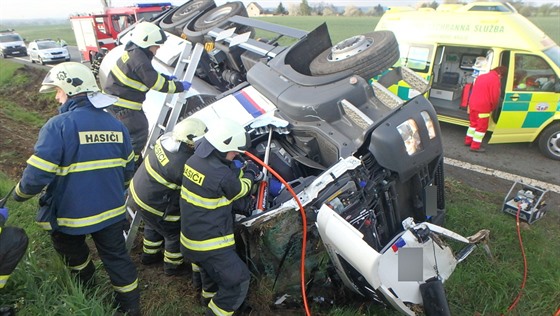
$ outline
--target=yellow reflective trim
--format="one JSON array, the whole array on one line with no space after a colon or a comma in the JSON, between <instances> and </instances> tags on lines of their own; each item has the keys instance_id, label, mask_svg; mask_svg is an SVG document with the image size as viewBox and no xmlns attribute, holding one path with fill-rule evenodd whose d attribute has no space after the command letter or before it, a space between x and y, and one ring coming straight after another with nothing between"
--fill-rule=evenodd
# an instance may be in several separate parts
<instances>
[{"instance_id":1,"label":"yellow reflective trim","mask_svg":"<svg viewBox=\"0 0 560 316\"><path fill-rule=\"evenodd\" d=\"M130 292L134 290L138 287L138 280L137 278L134 282L128 285L122 286L117 286L113 285L114 290L120 293L125 293Z\"/></svg>"},{"instance_id":2,"label":"yellow reflective trim","mask_svg":"<svg viewBox=\"0 0 560 316\"><path fill-rule=\"evenodd\" d=\"M168 89L168 93L174 93L176 92L177 86L175 82L174 81L170 81L169 84Z\"/></svg>"},{"instance_id":3,"label":"yellow reflective trim","mask_svg":"<svg viewBox=\"0 0 560 316\"><path fill-rule=\"evenodd\" d=\"M179 265L183 263L184 262L183 258L174 259L172 258L164 257L164 261L165 263L169 263L175 265Z\"/></svg>"},{"instance_id":4,"label":"yellow reflective trim","mask_svg":"<svg viewBox=\"0 0 560 316\"><path fill-rule=\"evenodd\" d=\"M200 268L197 264L191 263L191 266L192 272L200 272Z\"/></svg>"},{"instance_id":5,"label":"yellow reflective trim","mask_svg":"<svg viewBox=\"0 0 560 316\"><path fill-rule=\"evenodd\" d=\"M145 203L140 199L135 191L134 186L134 179L130 182L129 188L129 192L133 199L136 204L137 204L143 209L157 216L162 217L163 217L164 213L150 206Z\"/></svg>"},{"instance_id":6,"label":"yellow reflective trim","mask_svg":"<svg viewBox=\"0 0 560 316\"><path fill-rule=\"evenodd\" d=\"M159 247L158 249L152 249L145 247L143 247L143 252L147 254L156 254L160 252L160 251Z\"/></svg>"},{"instance_id":7,"label":"yellow reflective trim","mask_svg":"<svg viewBox=\"0 0 560 316\"><path fill-rule=\"evenodd\" d=\"M147 159L146 158L145 163L146 170L151 177L159 183L164 186L170 189L175 190L179 190L179 186L176 184L168 181L155 171L151 165L150 160L151 159Z\"/></svg>"},{"instance_id":8,"label":"yellow reflective trim","mask_svg":"<svg viewBox=\"0 0 560 316\"><path fill-rule=\"evenodd\" d=\"M151 89L159 91L161 90L164 84L167 80L160 74L158 74L157 79L153 86L152 85ZM171 92L170 90L169 92Z\"/></svg>"},{"instance_id":9,"label":"yellow reflective trim","mask_svg":"<svg viewBox=\"0 0 560 316\"><path fill-rule=\"evenodd\" d=\"M220 308L215 304L213 300L211 300L208 305L209 308L213 311L215 315L220 316L229 316L233 315L234 311L226 311Z\"/></svg>"},{"instance_id":10,"label":"yellow reflective trim","mask_svg":"<svg viewBox=\"0 0 560 316\"><path fill-rule=\"evenodd\" d=\"M216 198L205 198L190 191L183 187L181 187L181 198L185 200L185 201L194 205L200 207L210 210L216 209L220 207L227 206L233 202L224 197Z\"/></svg>"},{"instance_id":11,"label":"yellow reflective trim","mask_svg":"<svg viewBox=\"0 0 560 316\"><path fill-rule=\"evenodd\" d=\"M147 239L144 237L143 241L143 245L149 247L159 247L163 244L163 240L157 241L151 241Z\"/></svg>"},{"instance_id":12,"label":"yellow reflective trim","mask_svg":"<svg viewBox=\"0 0 560 316\"><path fill-rule=\"evenodd\" d=\"M135 157L135 154L132 150L127 159L127 163L133 161Z\"/></svg>"},{"instance_id":13,"label":"yellow reflective trim","mask_svg":"<svg viewBox=\"0 0 560 316\"><path fill-rule=\"evenodd\" d=\"M4 288L5 284L6 286L7 281L10 276L11 275L0 275L0 289Z\"/></svg>"},{"instance_id":14,"label":"yellow reflective trim","mask_svg":"<svg viewBox=\"0 0 560 316\"><path fill-rule=\"evenodd\" d=\"M36 222L39 226L41 228L48 231L52 230L52 227L50 223L48 222Z\"/></svg>"},{"instance_id":15,"label":"yellow reflective trim","mask_svg":"<svg viewBox=\"0 0 560 316\"><path fill-rule=\"evenodd\" d=\"M164 221L172 222L176 222L180 220L180 215L174 216L176 215L168 215L164 217Z\"/></svg>"},{"instance_id":16,"label":"yellow reflective trim","mask_svg":"<svg viewBox=\"0 0 560 316\"><path fill-rule=\"evenodd\" d=\"M117 100L113 105L133 110L141 110L142 108L142 103L126 100L127 99L118 98Z\"/></svg>"},{"instance_id":17,"label":"yellow reflective trim","mask_svg":"<svg viewBox=\"0 0 560 316\"><path fill-rule=\"evenodd\" d=\"M23 193L20 189L20 184L18 181L18 185L17 183L15 191L18 196L24 198L28 199L29 198L33 197L35 195L31 195Z\"/></svg>"},{"instance_id":18,"label":"yellow reflective trim","mask_svg":"<svg viewBox=\"0 0 560 316\"><path fill-rule=\"evenodd\" d=\"M201 241L192 240L187 238L181 232L181 238L180 236L181 244L188 249L195 251L209 251L223 248L235 245L235 242L234 236L235 235L231 234L224 236L213 238Z\"/></svg>"},{"instance_id":19,"label":"yellow reflective trim","mask_svg":"<svg viewBox=\"0 0 560 316\"><path fill-rule=\"evenodd\" d=\"M248 194L251 188L252 181L246 178L242 178L240 179L241 185L241 191L231 200L236 200Z\"/></svg>"},{"instance_id":20,"label":"yellow reflective trim","mask_svg":"<svg viewBox=\"0 0 560 316\"><path fill-rule=\"evenodd\" d=\"M478 117L481 118L488 118L490 117L490 113L479 113Z\"/></svg>"},{"instance_id":21,"label":"yellow reflective trim","mask_svg":"<svg viewBox=\"0 0 560 316\"><path fill-rule=\"evenodd\" d=\"M95 160L75 163L65 167L59 167L56 173L59 176L64 176L70 173L81 172L95 170L112 168L119 167L125 167L127 162L127 161L121 158L113 158L115 159Z\"/></svg>"},{"instance_id":22,"label":"yellow reflective trim","mask_svg":"<svg viewBox=\"0 0 560 316\"><path fill-rule=\"evenodd\" d=\"M83 218L58 218L57 222L59 226L74 227L85 227L97 224L104 221L115 217L124 214L126 211L125 204L116 208L109 210L97 215Z\"/></svg>"},{"instance_id":23,"label":"yellow reflective trim","mask_svg":"<svg viewBox=\"0 0 560 316\"><path fill-rule=\"evenodd\" d=\"M115 67L113 67L111 71L120 82L126 86L127 86L140 91L145 92L149 90L149 88L139 81L131 79L132 78L127 77L125 73L117 66L119 65L115 65Z\"/></svg>"},{"instance_id":24,"label":"yellow reflective trim","mask_svg":"<svg viewBox=\"0 0 560 316\"><path fill-rule=\"evenodd\" d=\"M164 256L168 258L177 259L183 258L182 254L179 252L170 252L166 250L164 252Z\"/></svg>"},{"instance_id":25,"label":"yellow reflective trim","mask_svg":"<svg viewBox=\"0 0 560 316\"><path fill-rule=\"evenodd\" d=\"M82 264L75 266L69 266L70 269L76 271L80 271L84 269L88 264L91 260L91 257L88 253L88 256L85 262Z\"/></svg>"},{"instance_id":26,"label":"yellow reflective trim","mask_svg":"<svg viewBox=\"0 0 560 316\"><path fill-rule=\"evenodd\" d=\"M202 291L201 296L205 298L211 298L215 296L216 292L211 292L203 290Z\"/></svg>"},{"instance_id":27,"label":"yellow reflective trim","mask_svg":"<svg viewBox=\"0 0 560 316\"><path fill-rule=\"evenodd\" d=\"M53 173L57 172L59 166L53 163L38 157L39 156L33 155L27 160L28 164L46 172Z\"/></svg>"}]
</instances>

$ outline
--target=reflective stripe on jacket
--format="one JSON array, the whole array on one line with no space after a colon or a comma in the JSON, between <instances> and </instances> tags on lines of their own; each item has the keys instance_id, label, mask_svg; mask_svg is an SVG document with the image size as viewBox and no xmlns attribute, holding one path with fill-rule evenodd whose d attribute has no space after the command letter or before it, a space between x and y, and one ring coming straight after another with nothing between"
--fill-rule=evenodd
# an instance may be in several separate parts
<instances>
[{"instance_id":1,"label":"reflective stripe on jacket","mask_svg":"<svg viewBox=\"0 0 560 316\"><path fill-rule=\"evenodd\" d=\"M134 110L141 110L143 101L148 90L154 90L166 93L172 93L185 91L179 81L170 80L164 75L157 72L151 64L152 54L148 49L144 49L129 43L122 56L118 59L116 64L110 72L106 80L103 88L104 92L120 98L114 105Z\"/></svg>"},{"instance_id":2,"label":"reflective stripe on jacket","mask_svg":"<svg viewBox=\"0 0 560 316\"><path fill-rule=\"evenodd\" d=\"M213 154L206 158L202 158L196 154L187 160L183 174L183 180L181 190L181 217L188 219L181 222L181 244L188 250L197 252L218 250L234 246L233 223L234 216L232 210L232 203L237 200L249 194L252 184L251 179L241 177L242 173L232 170L225 161Z\"/></svg>"},{"instance_id":3,"label":"reflective stripe on jacket","mask_svg":"<svg viewBox=\"0 0 560 316\"><path fill-rule=\"evenodd\" d=\"M156 143L153 149L148 156L140 166L136 172L130 186L130 193L135 203L143 209L157 216L164 217L164 220L178 222L180 218L179 202L183 168L186 161L192 154L193 150L183 143L176 143L171 137L171 132L162 136ZM170 148L175 145L179 148Z\"/></svg>"},{"instance_id":4,"label":"reflective stripe on jacket","mask_svg":"<svg viewBox=\"0 0 560 316\"><path fill-rule=\"evenodd\" d=\"M41 128L33 155L28 160L23 175L14 192L14 199L22 201L40 193L46 185L47 190L40 200L42 212L46 212L48 219L43 218L42 225L72 235L86 234L97 231L125 218L125 183L130 180L134 172L134 155L128 131L124 125L102 109L94 108L86 96L70 98L61 108L61 114L52 118Z\"/></svg>"}]
</instances>

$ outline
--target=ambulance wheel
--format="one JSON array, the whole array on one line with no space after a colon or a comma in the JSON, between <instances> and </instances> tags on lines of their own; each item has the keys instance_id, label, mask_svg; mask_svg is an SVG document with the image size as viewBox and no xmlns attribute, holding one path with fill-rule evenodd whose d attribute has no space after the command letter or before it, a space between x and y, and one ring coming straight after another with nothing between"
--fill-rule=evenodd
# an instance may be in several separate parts
<instances>
[{"instance_id":1,"label":"ambulance wheel","mask_svg":"<svg viewBox=\"0 0 560 316\"><path fill-rule=\"evenodd\" d=\"M310 64L310 71L312 75L324 75L336 73L350 69L353 70L355 75L359 75L365 79L369 79L381 73L391 67L399 58L399 53L398 44L393 33L389 31L377 31L370 33L364 34L351 37L340 42L318 55Z\"/></svg>"},{"instance_id":2,"label":"ambulance wheel","mask_svg":"<svg viewBox=\"0 0 560 316\"><path fill-rule=\"evenodd\" d=\"M538 144L539 144L539 148L543 155L551 159L556 160L560 160L560 122L557 122L550 125L546 128L544 130L539 137Z\"/></svg>"},{"instance_id":3,"label":"ambulance wheel","mask_svg":"<svg viewBox=\"0 0 560 316\"><path fill-rule=\"evenodd\" d=\"M186 3L178 7L167 13L165 17L159 22L159 26L164 30L179 36L185 24L191 20L195 17L207 11L216 7L214 0L194 0Z\"/></svg>"}]
</instances>

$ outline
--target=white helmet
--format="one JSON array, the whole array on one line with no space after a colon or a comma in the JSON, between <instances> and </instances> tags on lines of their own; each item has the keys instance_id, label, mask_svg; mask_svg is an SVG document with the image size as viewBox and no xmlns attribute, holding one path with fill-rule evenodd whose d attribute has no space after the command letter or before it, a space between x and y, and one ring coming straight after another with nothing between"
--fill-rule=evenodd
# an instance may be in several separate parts
<instances>
[{"instance_id":1,"label":"white helmet","mask_svg":"<svg viewBox=\"0 0 560 316\"><path fill-rule=\"evenodd\" d=\"M243 126L236 122L228 119L223 119L213 125L216 127L211 128L205 135L206 140L217 150L223 153L234 151L235 152L244 152L246 148L250 143L249 135L246 132Z\"/></svg>"},{"instance_id":2,"label":"white helmet","mask_svg":"<svg viewBox=\"0 0 560 316\"><path fill-rule=\"evenodd\" d=\"M189 117L176 124L173 130L173 138L177 141L183 142L189 145L194 145L195 139L199 137L204 135L208 130L204 122L197 118Z\"/></svg>"},{"instance_id":3,"label":"white helmet","mask_svg":"<svg viewBox=\"0 0 560 316\"><path fill-rule=\"evenodd\" d=\"M53 67L47 74L43 81L39 92L44 93L53 92L57 86L64 91L67 95L72 96L80 93L89 92L96 92L100 91L94 76L90 69L86 66L80 63L74 62L64 62Z\"/></svg>"},{"instance_id":4,"label":"white helmet","mask_svg":"<svg viewBox=\"0 0 560 316\"><path fill-rule=\"evenodd\" d=\"M130 41L138 46L143 48L147 48L151 46L157 46L161 45L166 41L167 37L163 31L159 27L152 23L146 22L140 22L131 32L131 37Z\"/></svg>"}]
</instances>

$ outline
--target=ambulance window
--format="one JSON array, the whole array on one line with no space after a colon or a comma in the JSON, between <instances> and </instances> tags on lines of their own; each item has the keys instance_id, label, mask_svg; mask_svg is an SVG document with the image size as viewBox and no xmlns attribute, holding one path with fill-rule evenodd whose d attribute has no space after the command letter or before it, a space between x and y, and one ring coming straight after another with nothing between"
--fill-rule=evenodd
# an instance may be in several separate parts
<instances>
[{"instance_id":1,"label":"ambulance window","mask_svg":"<svg viewBox=\"0 0 560 316\"><path fill-rule=\"evenodd\" d=\"M516 54L514 62L514 73L513 90L526 91L539 91L548 90L548 87L544 85L556 77L556 76L553 70L547 62L542 57L534 55L524 54Z\"/></svg>"},{"instance_id":2,"label":"ambulance window","mask_svg":"<svg viewBox=\"0 0 560 316\"><path fill-rule=\"evenodd\" d=\"M429 68L430 49L425 47L410 47L408 51L406 66L411 69L423 72L428 72Z\"/></svg>"}]
</instances>

